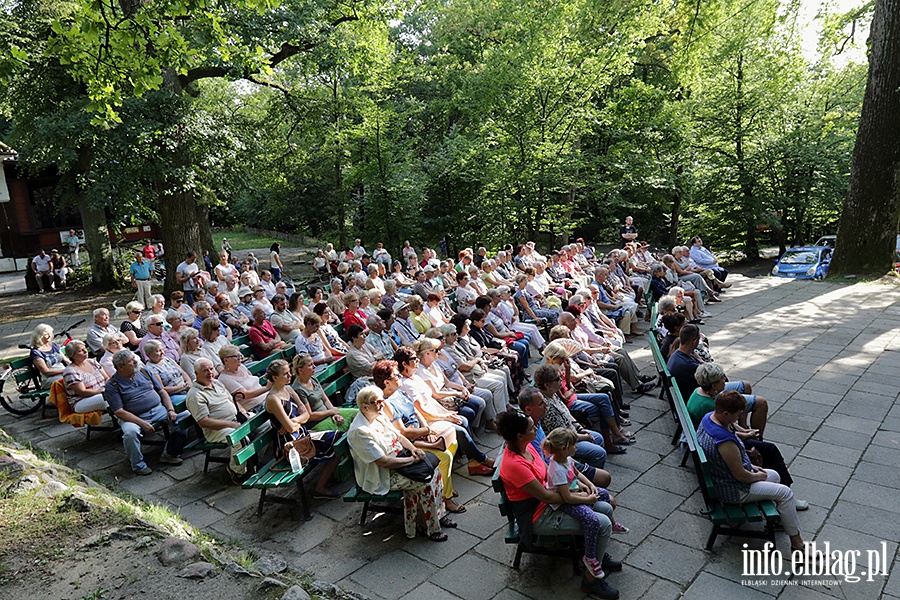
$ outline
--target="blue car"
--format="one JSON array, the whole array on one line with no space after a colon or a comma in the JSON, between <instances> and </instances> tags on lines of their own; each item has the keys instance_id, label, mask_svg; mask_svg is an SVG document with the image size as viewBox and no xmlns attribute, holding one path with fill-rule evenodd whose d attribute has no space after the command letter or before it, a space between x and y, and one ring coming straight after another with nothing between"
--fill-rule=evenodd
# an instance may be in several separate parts
<instances>
[{"instance_id":1,"label":"blue car","mask_svg":"<svg viewBox=\"0 0 900 600\"><path fill-rule=\"evenodd\" d=\"M770 275L796 279L821 279L826 278L834 249L827 246L804 246L788 249L778 261L772 270Z\"/></svg>"}]
</instances>

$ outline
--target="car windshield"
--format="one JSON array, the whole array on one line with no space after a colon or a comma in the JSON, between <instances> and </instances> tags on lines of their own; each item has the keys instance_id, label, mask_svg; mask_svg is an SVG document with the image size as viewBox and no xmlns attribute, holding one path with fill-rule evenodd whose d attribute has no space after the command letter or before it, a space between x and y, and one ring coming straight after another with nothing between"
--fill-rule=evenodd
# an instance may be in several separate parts
<instances>
[{"instance_id":1,"label":"car windshield","mask_svg":"<svg viewBox=\"0 0 900 600\"><path fill-rule=\"evenodd\" d=\"M820 255L816 252L806 250L808 251L789 251L785 253L780 262L784 264L817 264Z\"/></svg>"}]
</instances>

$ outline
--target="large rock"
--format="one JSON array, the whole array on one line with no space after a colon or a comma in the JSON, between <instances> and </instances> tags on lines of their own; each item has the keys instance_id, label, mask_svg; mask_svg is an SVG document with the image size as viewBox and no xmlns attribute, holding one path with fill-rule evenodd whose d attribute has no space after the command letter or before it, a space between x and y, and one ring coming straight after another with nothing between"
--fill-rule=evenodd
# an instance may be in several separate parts
<instances>
[{"instance_id":1,"label":"large rock","mask_svg":"<svg viewBox=\"0 0 900 600\"><path fill-rule=\"evenodd\" d=\"M197 562L189 565L179 573L179 577L185 578L204 579L214 574L216 569L215 565L207 562Z\"/></svg>"},{"instance_id":2,"label":"large rock","mask_svg":"<svg viewBox=\"0 0 900 600\"><path fill-rule=\"evenodd\" d=\"M19 477L25 470L27 466L26 463L6 455L0 455L0 471L6 472L8 479L14 479Z\"/></svg>"},{"instance_id":3,"label":"large rock","mask_svg":"<svg viewBox=\"0 0 900 600\"><path fill-rule=\"evenodd\" d=\"M42 485L40 478L33 474L28 474L18 479L9 486L8 493L11 495L21 494L37 488Z\"/></svg>"},{"instance_id":4,"label":"large rock","mask_svg":"<svg viewBox=\"0 0 900 600\"><path fill-rule=\"evenodd\" d=\"M277 556L264 556L255 561L255 567L262 575L267 576L283 572L287 569L287 564L285 560Z\"/></svg>"},{"instance_id":5,"label":"large rock","mask_svg":"<svg viewBox=\"0 0 900 600\"><path fill-rule=\"evenodd\" d=\"M199 549L192 543L179 538L170 537L164 540L157 553L159 560L165 566L188 563L199 555Z\"/></svg>"},{"instance_id":6,"label":"large rock","mask_svg":"<svg viewBox=\"0 0 900 600\"><path fill-rule=\"evenodd\" d=\"M281 600L310 600L310 596L302 587L298 585L294 585L288 589L282 597Z\"/></svg>"},{"instance_id":7,"label":"large rock","mask_svg":"<svg viewBox=\"0 0 900 600\"><path fill-rule=\"evenodd\" d=\"M287 587L287 584L277 579L269 577L266 577L261 581L257 587L257 591L266 591L275 588L283 588Z\"/></svg>"},{"instance_id":8,"label":"large rock","mask_svg":"<svg viewBox=\"0 0 900 600\"><path fill-rule=\"evenodd\" d=\"M38 495L46 497L51 497L60 495L68 491L68 487L60 481L50 481L42 486L38 491Z\"/></svg>"}]
</instances>

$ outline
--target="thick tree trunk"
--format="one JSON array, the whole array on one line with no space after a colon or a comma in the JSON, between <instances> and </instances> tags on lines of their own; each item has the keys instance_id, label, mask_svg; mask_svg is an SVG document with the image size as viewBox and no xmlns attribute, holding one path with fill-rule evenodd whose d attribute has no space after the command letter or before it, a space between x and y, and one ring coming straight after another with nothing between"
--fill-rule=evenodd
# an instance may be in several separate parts
<instances>
[{"instance_id":1,"label":"thick tree trunk","mask_svg":"<svg viewBox=\"0 0 900 600\"><path fill-rule=\"evenodd\" d=\"M196 217L199 229L199 236L201 249L210 251L210 256L215 256L221 248L217 248L212 237L211 226L209 219L209 208L207 203L203 202L196 202Z\"/></svg>"},{"instance_id":2,"label":"thick tree trunk","mask_svg":"<svg viewBox=\"0 0 900 600\"><path fill-rule=\"evenodd\" d=\"M85 245L90 258L92 283L102 289L110 290L116 286L113 257L106 215L103 207L93 206L86 198L83 190L77 188L77 203L81 216L85 239ZM86 148L80 148L79 153L78 164L80 173L88 173L91 165L92 151Z\"/></svg>"},{"instance_id":3,"label":"thick tree trunk","mask_svg":"<svg viewBox=\"0 0 900 600\"><path fill-rule=\"evenodd\" d=\"M683 197L682 177L684 170L684 165L679 165L676 170L675 175L675 189L670 196L672 203L670 225L668 244L669 249L677 244L679 244L678 235L681 208Z\"/></svg>"},{"instance_id":4,"label":"thick tree trunk","mask_svg":"<svg viewBox=\"0 0 900 600\"><path fill-rule=\"evenodd\" d=\"M197 218L197 205L192 192L180 192L171 194L160 194L158 198L158 210L160 217L160 228L166 252L167 262L165 287L166 295L181 287L176 284L175 275L176 268L190 250L198 254L198 263L202 264L200 228Z\"/></svg>"},{"instance_id":5,"label":"thick tree trunk","mask_svg":"<svg viewBox=\"0 0 900 600\"><path fill-rule=\"evenodd\" d=\"M870 35L869 71L851 169L849 188L844 203L830 275L882 275L890 269L900 213L900 92L900 0L876 0Z\"/></svg>"}]
</instances>

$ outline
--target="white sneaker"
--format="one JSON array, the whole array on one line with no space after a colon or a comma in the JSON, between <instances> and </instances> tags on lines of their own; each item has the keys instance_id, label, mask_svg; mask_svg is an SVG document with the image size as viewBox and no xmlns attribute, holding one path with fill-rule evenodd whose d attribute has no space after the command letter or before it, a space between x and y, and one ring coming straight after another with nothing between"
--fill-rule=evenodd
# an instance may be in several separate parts
<instances>
[{"instance_id":1,"label":"white sneaker","mask_svg":"<svg viewBox=\"0 0 900 600\"><path fill-rule=\"evenodd\" d=\"M804 511L809 509L809 502L804 500L795 499L796 509L798 511Z\"/></svg>"},{"instance_id":2,"label":"white sneaker","mask_svg":"<svg viewBox=\"0 0 900 600\"><path fill-rule=\"evenodd\" d=\"M701 318L709 318L713 316L709 313L705 311L703 311L700 315Z\"/></svg>"}]
</instances>

